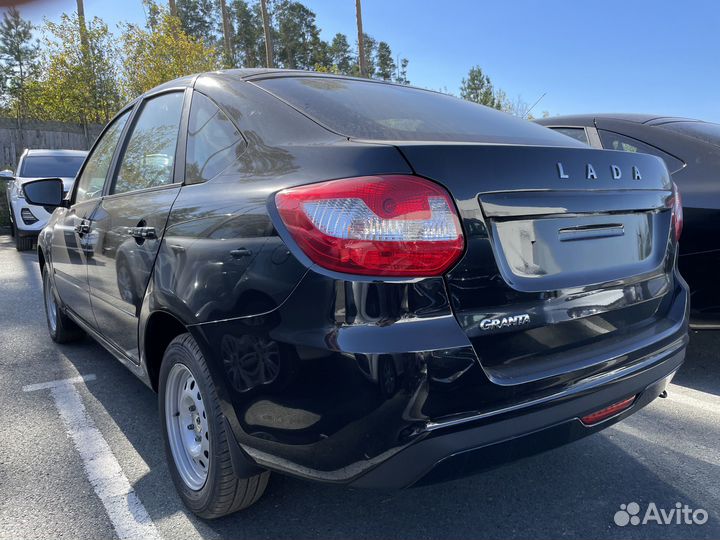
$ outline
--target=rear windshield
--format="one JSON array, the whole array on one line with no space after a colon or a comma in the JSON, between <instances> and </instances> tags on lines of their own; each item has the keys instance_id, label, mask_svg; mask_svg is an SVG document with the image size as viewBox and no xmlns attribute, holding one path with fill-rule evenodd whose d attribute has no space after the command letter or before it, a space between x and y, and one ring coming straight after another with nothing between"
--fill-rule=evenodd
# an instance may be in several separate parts
<instances>
[{"instance_id":1,"label":"rear windshield","mask_svg":"<svg viewBox=\"0 0 720 540\"><path fill-rule=\"evenodd\" d=\"M353 138L373 140L482 142L563 146L584 146L546 128L487 107L435 92L396 85L348 79L313 77L281 77L254 81L259 85L334 132Z\"/></svg>"},{"instance_id":2,"label":"rear windshield","mask_svg":"<svg viewBox=\"0 0 720 540\"><path fill-rule=\"evenodd\" d=\"M19 176L31 178L46 177L74 178L78 171L84 160L84 156L28 156L24 158L21 170Z\"/></svg>"},{"instance_id":3,"label":"rear windshield","mask_svg":"<svg viewBox=\"0 0 720 540\"><path fill-rule=\"evenodd\" d=\"M681 133L720 147L720 124L705 122L684 122L674 122L662 125L663 128Z\"/></svg>"}]
</instances>

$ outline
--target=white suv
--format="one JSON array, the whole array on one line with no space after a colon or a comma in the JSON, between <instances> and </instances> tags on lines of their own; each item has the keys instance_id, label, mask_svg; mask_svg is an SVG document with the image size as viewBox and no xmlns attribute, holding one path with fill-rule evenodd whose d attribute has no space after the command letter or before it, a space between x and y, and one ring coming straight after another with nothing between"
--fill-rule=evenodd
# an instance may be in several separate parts
<instances>
[{"instance_id":1,"label":"white suv","mask_svg":"<svg viewBox=\"0 0 720 540\"><path fill-rule=\"evenodd\" d=\"M29 180L41 178L61 178L63 182L63 187L65 194L71 189L77 172L85 159L87 152L75 150L60 150L26 149L21 155L14 180L9 182L7 188L7 198L9 205L12 229L12 233L15 238L17 251L30 250L40 231L46 224L53 209L27 203L22 192L22 184Z\"/></svg>"}]
</instances>

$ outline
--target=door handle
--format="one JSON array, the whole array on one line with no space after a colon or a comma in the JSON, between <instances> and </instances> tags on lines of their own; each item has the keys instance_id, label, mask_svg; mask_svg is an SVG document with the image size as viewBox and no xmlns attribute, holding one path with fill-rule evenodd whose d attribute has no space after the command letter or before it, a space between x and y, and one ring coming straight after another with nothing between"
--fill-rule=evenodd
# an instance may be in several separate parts
<instances>
[{"instance_id":1,"label":"door handle","mask_svg":"<svg viewBox=\"0 0 720 540\"><path fill-rule=\"evenodd\" d=\"M246 248L238 248L230 251L231 256L234 258L241 258L249 256L253 255L252 254L251 250L250 250Z\"/></svg>"},{"instance_id":2,"label":"door handle","mask_svg":"<svg viewBox=\"0 0 720 540\"><path fill-rule=\"evenodd\" d=\"M143 240L148 239L153 239L157 238L156 232L154 227L130 227L127 231L129 235L134 237L134 238Z\"/></svg>"},{"instance_id":3,"label":"door handle","mask_svg":"<svg viewBox=\"0 0 720 540\"><path fill-rule=\"evenodd\" d=\"M90 227L86 220L82 220L80 224L79 224L74 227L74 231L79 235L77 236L83 236L84 234L88 234L90 231Z\"/></svg>"}]
</instances>

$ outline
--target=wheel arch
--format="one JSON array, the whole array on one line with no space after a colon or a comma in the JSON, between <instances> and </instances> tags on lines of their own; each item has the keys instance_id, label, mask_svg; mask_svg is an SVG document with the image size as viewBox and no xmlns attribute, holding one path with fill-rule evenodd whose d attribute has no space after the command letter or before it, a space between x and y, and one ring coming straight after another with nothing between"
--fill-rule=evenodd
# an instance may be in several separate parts
<instances>
[{"instance_id":1,"label":"wheel arch","mask_svg":"<svg viewBox=\"0 0 720 540\"><path fill-rule=\"evenodd\" d=\"M145 366L151 387L154 391L158 392L158 385L160 369L165 351L172 340L179 335L188 332L188 328L175 315L163 310L159 310L151 313L148 317L144 327L142 347Z\"/></svg>"}]
</instances>

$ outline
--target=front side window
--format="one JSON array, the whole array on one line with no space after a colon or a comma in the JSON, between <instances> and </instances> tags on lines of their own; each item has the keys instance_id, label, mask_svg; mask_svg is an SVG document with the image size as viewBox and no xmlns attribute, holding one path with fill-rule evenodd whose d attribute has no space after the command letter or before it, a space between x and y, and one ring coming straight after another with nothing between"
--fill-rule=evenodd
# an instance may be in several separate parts
<instances>
[{"instance_id":1,"label":"front side window","mask_svg":"<svg viewBox=\"0 0 720 540\"><path fill-rule=\"evenodd\" d=\"M644 153L657 156L664 160L670 173L672 173L682 168L684 164L682 161L667 153L655 147L633 138L613 132L602 130L598 130L602 144L604 149L617 150L636 153Z\"/></svg>"},{"instance_id":2,"label":"front side window","mask_svg":"<svg viewBox=\"0 0 720 540\"><path fill-rule=\"evenodd\" d=\"M173 183L173 172L184 94L180 92L173 92L150 99L144 103L130 135L113 188L110 193L114 194L161 186Z\"/></svg>"},{"instance_id":3,"label":"front side window","mask_svg":"<svg viewBox=\"0 0 720 540\"><path fill-rule=\"evenodd\" d=\"M216 176L231 164L243 151L246 145L242 136L236 127L222 111L208 98L202 94L196 92L193 97L189 119L186 159L185 182L190 183L204 182Z\"/></svg>"},{"instance_id":4,"label":"front side window","mask_svg":"<svg viewBox=\"0 0 720 540\"><path fill-rule=\"evenodd\" d=\"M101 195L108 171L121 134L131 111L127 111L113 122L100 139L89 157L81 175L78 179L78 186L76 194L75 204Z\"/></svg>"},{"instance_id":5,"label":"front side window","mask_svg":"<svg viewBox=\"0 0 720 540\"><path fill-rule=\"evenodd\" d=\"M585 129L581 127L553 127L552 129L557 132L572 138L581 142L585 144L589 144L589 143Z\"/></svg>"}]
</instances>

